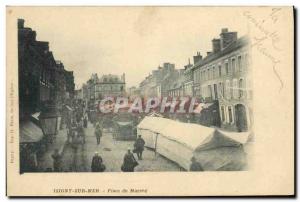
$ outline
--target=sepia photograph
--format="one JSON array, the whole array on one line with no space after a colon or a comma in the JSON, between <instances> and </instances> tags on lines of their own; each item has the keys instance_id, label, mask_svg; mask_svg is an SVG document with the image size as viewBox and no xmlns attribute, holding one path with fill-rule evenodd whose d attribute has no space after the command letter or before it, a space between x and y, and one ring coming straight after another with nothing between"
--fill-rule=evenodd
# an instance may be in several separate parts
<instances>
[{"instance_id":1,"label":"sepia photograph","mask_svg":"<svg viewBox=\"0 0 300 202\"><path fill-rule=\"evenodd\" d=\"M161 7L157 6L115 7L69 7L65 6L49 7L9 7L7 9L7 50L8 56L7 77L7 166L9 182L8 189L10 194L70 196L101 196L105 195L114 196L127 195L150 196L241 195L291 193L293 177L293 107L282 112L281 103L284 98L286 105L293 106L293 63L293 7ZM272 178L279 170L283 181L273 182L274 189L264 186L259 176L266 172L265 179L272 184ZM37 182L31 190L24 187L32 180ZM199 189L199 182L207 183L212 186ZM237 187L248 186L236 193ZM167 183L156 184L163 178ZM40 190L41 180L46 186ZM272 173L269 167L277 167ZM18 187L13 186L20 181Z\"/></svg>"},{"instance_id":2,"label":"sepia photograph","mask_svg":"<svg viewBox=\"0 0 300 202\"><path fill-rule=\"evenodd\" d=\"M151 27L136 27L144 20L145 13L152 17L151 21L163 17L159 8L146 8L141 10L132 9L132 15L141 15L127 24L135 28L124 33L120 32L112 33L112 29L117 29L119 23L111 24L98 20L104 26L94 27L87 35L98 36L98 40L91 38L83 44L82 38L64 38L65 34L58 32L70 32L72 24L63 22L49 23L42 21L36 25L48 38L40 36L34 27L27 26L31 22L21 18L15 23L18 28L19 108L20 142L20 173L29 172L112 172L181 171L237 171L249 169L248 161L252 156L251 150L254 143L254 135L252 129L252 105L251 66L247 30L233 30L229 27L216 26L209 32L200 33L193 42L198 49L187 48L187 53L180 53L186 50L179 50L174 56L168 53L164 56L162 51L158 57L153 49L166 49L167 44L176 42L171 39L160 43L147 35L152 32ZM131 46L136 48L128 56L126 37L136 37L136 35L146 39L145 43L150 43L142 50L148 55L143 55L137 42L131 41ZM108 45L110 40L124 42L111 47L99 46L104 39ZM96 22L87 23L83 26L92 26ZM100 35L110 35L110 37L101 39ZM56 53L51 46L59 48ZM215 36L208 41L203 41L212 36ZM145 62L140 64L138 57ZM69 50L74 47L74 54ZM167 61L170 57L175 61ZM147 64L159 64L152 66ZM194 54L189 56L189 52ZM55 45L56 40L59 44Z\"/></svg>"}]
</instances>

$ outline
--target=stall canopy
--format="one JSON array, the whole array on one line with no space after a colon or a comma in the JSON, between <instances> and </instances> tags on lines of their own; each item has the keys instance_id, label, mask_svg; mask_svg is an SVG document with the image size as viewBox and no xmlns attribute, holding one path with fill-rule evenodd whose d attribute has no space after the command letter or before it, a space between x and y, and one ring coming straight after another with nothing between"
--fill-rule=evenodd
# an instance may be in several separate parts
<instances>
[{"instance_id":1,"label":"stall canopy","mask_svg":"<svg viewBox=\"0 0 300 202\"><path fill-rule=\"evenodd\" d=\"M240 164L244 164L244 153L242 147L242 145L246 143L248 137L248 133L233 133L217 130L219 129L202 126L197 124L184 123L159 117L145 117L140 123L137 128L138 135L142 136L146 143L145 146L153 149L160 154L175 162L183 168L188 170L191 162L190 160L192 156L196 157L203 166L205 170L237 170L241 169ZM232 162L239 165L232 166Z\"/></svg>"},{"instance_id":2,"label":"stall canopy","mask_svg":"<svg viewBox=\"0 0 300 202\"><path fill-rule=\"evenodd\" d=\"M39 142L43 137L43 133L41 129L35 124L32 122L28 120L20 123L20 143L30 143Z\"/></svg>"}]
</instances>

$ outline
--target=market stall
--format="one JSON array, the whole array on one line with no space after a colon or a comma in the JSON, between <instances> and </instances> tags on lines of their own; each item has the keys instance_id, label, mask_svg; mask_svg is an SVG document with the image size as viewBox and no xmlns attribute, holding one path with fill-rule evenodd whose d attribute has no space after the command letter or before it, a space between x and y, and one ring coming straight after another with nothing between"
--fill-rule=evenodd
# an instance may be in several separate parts
<instances>
[{"instance_id":1,"label":"market stall","mask_svg":"<svg viewBox=\"0 0 300 202\"><path fill-rule=\"evenodd\" d=\"M248 133L233 133L222 131L217 129L194 124L184 123L159 117L145 117L137 127L137 133L142 136L146 143L145 146L153 149L158 153L176 163L184 169L188 170L191 162L190 159L194 156L201 164L205 170L239 170L243 169L245 163L245 153L243 150L243 144L245 144L249 135Z\"/></svg>"}]
</instances>

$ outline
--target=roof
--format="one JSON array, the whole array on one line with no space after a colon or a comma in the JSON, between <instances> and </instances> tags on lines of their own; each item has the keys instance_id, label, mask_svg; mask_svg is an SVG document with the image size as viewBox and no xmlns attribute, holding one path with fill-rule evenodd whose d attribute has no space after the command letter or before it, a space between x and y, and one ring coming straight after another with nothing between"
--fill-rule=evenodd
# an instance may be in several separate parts
<instances>
[{"instance_id":1,"label":"roof","mask_svg":"<svg viewBox=\"0 0 300 202\"><path fill-rule=\"evenodd\" d=\"M124 81L122 81L120 77L117 75L107 74L109 75L104 75L99 79L98 83L124 83Z\"/></svg>"},{"instance_id":2,"label":"roof","mask_svg":"<svg viewBox=\"0 0 300 202\"><path fill-rule=\"evenodd\" d=\"M212 53L204 58L204 59L197 62L193 67L194 68L198 68L196 67L202 66L211 62L219 58L236 50L240 48L248 45L248 38L247 36L243 36L230 44L224 49L216 53Z\"/></svg>"},{"instance_id":3,"label":"roof","mask_svg":"<svg viewBox=\"0 0 300 202\"><path fill-rule=\"evenodd\" d=\"M162 134L164 136L170 139L181 143L192 149L194 149L208 137L214 133L215 129L203 126L196 124L188 124L176 121L169 119L158 117L150 117L146 116L140 123L137 128L143 129L147 129L153 132Z\"/></svg>"},{"instance_id":4,"label":"roof","mask_svg":"<svg viewBox=\"0 0 300 202\"><path fill-rule=\"evenodd\" d=\"M155 111L152 111L152 112L147 115L147 116L154 117L163 117L163 115Z\"/></svg>"},{"instance_id":5,"label":"roof","mask_svg":"<svg viewBox=\"0 0 300 202\"><path fill-rule=\"evenodd\" d=\"M140 123L137 127L140 129L144 129L160 134L165 137L169 139L180 143L193 150L199 151L212 149L220 147L229 146L234 146L246 143L249 133L236 133L221 131L218 129L204 126L197 124L185 123L176 121L169 119L158 117L152 117L146 116Z\"/></svg>"}]
</instances>

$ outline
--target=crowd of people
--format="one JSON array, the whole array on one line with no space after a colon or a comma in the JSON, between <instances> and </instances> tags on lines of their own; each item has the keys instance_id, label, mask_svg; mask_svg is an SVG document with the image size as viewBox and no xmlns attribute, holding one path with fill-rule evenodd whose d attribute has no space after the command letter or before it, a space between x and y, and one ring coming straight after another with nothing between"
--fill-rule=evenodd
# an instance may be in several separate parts
<instances>
[{"instance_id":1,"label":"crowd of people","mask_svg":"<svg viewBox=\"0 0 300 202\"><path fill-rule=\"evenodd\" d=\"M132 153L131 148L128 148L127 151L124 156L122 165L121 166L121 170L124 172L134 172L135 167L139 164L135 157L134 158L133 152L137 154L138 160L142 160L142 154L144 150L145 141L144 141L140 135L139 135L134 144L134 149ZM106 167L103 162L103 160L101 156L100 156L98 152L95 152L95 154L93 157L91 167L91 171L94 172L104 172ZM99 123L96 123L95 128L95 135L97 143L97 145L100 145L100 141L102 136L102 132L101 127Z\"/></svg>"},{"instance_id":2,"label":"crowd of people","mask_svg":"<svg viewBox=\"0 0 300 202\"><path fill-rule=\"evenodd\" d=\"M70 144L74 154L76 155L78 151L79 146L85 144L85 132L84 128L87 128L88 123L89 119L88 113L81 107L76 107L73 113L73 117L65 117L65 121L67 132L67 143ZM133 145L133 149L128 148L123 158L123 162L120 166L121 171L126 172L134 172L135 167L139 165L138 161L143 160L143 153L145 145L145 140L139 134ZM100 154L96 151L92 158L91 169L92 172L105 172L106 167ZM62 171L62 155L57 148L52 155L53 163L53 171L58 172ZM96 140L96 144L99 146L101 143L101 138L103 134L102 127L101 123L99 121L94 123L94 133ZM194 158L191 159L190 171L203 171L201 164ZM137 161L134 155L135 153L137 157Z\"/></svg>"}]
</instances>

